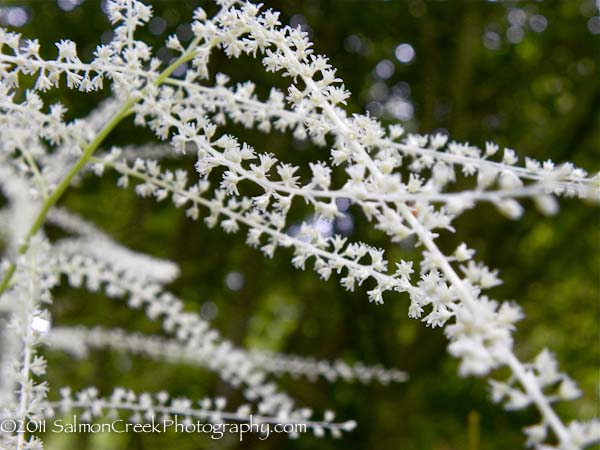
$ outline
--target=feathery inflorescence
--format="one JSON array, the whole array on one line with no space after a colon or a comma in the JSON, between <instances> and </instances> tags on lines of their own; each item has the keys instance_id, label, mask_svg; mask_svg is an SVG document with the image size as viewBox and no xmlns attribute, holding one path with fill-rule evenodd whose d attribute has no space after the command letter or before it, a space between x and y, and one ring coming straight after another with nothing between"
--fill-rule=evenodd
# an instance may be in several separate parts
<instances>
[{"instance_id":1,"label":"feathery inflorescence","mask_svg":"<svg viewBox=\"0 0 600 450\"><path fill-rule=\"evenodd\" d=\"M553 354L544 348L532 362L522 362L515 356L513 330L524 314L516 303L493 300L486 292L501 282L497 271L474 259L474 252L465 242L446 252L436 242L441 232L454 232L453 223L462 213L485 201L513 220L525 212L520 199L530 198L544 215L558 213L558 196L599 200L600 177L570 164L519 158L514 150L488 142L484 148L448 140L448 136L407 134L399 124L386 127L369 115L350 114L343 108L350 95L326 57L316 54L305 32L281 24L278 13L247 1L217 0L218 12L210 19L201 7L196 10L192 21L193 41L185 48L174 35L166 43L178 56L170 66L164 68L146 43L136 39L136 30L152 18L152 8L136 0L109 0L108 15L115 28L111 43L97 46L92 61L81 61L74 42L65 39L57 43L58 56L53 61L39 57L40 43L0 28L0 186L9 203L0 213L0 234L7 244L2 260L0 306L3 314L0 419L36 420L76 409L89 420L114 412L128 413L135 422L176 415L214 421L245 421L252 413L263 422L302 423L321 436L326 429L335 435L353 429L353 421L334 422L332 413L317 421L271 380L282 374L329 380L399 382L407 380L405 372L238 348L231 344L197 314L185 311L184 302L164 288L180 272L175 264L128 250L85 220L55 205L76 178L115 171L121 188L133 187L139 196L171 201L190 218L231 233L244 233L246 243L271 258L279 248L292 249L292 264L299 269L312 268L322 280L337 277L343 288L352 291L364 284L368 300L378 305L402 292L408 300L408 315L433 327L444 327L450 355L460 359L460 375L490 376L492 370L506 366L512 374L507 381L491 381L493 399L509 409L538 408L541 422L525 429L529 446L567 450L583 448L600 440L598 421L564 423L552 405L557 401L575 399L580 393L573 380L559 369ZM167 393L139 394L119 388L104 398L93 387L73 395L68 388L53 396L44 378L46 363L37 350L41 344L81 357L91 348L107 348L171 362L183 362L208 368L232 386L241 388L248 403L226 413L224 400L171 399ZM102 292L159 321L170 338L140 335L119 329L52 327L48 306L62 277L72 286ZM317 224L343 216L342 204L352 204L364 213L364 220L387 235L391 245L411 241L423 252L419 268L409 260L388 261L385 250L322 230ZM302 169L221 130L229 122L268 133L284 132L324 148L323 158ZM253 81L232 85L227 75L209 73L209 59L219 50L232 59L245 55L259 59L267 72L279 73L290 82L286 92L273 88L266 99L258 98ZM44 105L43 94L62 85L81 92L110 91L111 96L85 118L66 122L62 104ZM162 143L101 150L104 139L121 120L132 113L136 125L149 128ZM38 438L20 433L0 434L1 448L36 449L43 445ZM196 180L183 165L190 158L180 158L181 170L161 168L161 159L186 154L195 157ZM309 205L312 217L295 228L288 214L299 204ZM50 241L44 234L44 222L63 228L70 237ZM20 84L25 76L36 80L24 93ZM183 67L184 76L172 76Z\"/></svg>"}]
</instances>

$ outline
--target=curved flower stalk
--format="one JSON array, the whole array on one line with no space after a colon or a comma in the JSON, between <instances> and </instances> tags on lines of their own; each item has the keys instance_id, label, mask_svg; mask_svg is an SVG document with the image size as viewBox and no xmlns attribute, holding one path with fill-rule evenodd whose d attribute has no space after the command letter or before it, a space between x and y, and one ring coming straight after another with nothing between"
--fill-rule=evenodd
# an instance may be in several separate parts
<instances>
[{"instance_id":1,"label":"curved flower stalk","mask_svg":"<svg viewBox=\"0 0 600 450\"><path fill-rule=\"evenodd\" d=\"M86 222L62 210L56 210L48 217L51 222L60 222L65 229L80 222L79 231L84 237L83 243L71 238L61 240L53 245L56 271L66 275L70 284L75 287L84 286L92 291L103 289L110 298L128 296L128 306L135 309L144 308L148 317L153 320L159 319L167 333L175 335L176 339L171 341L158 337L131 334L127 334L121 330L107 331L97 328L92 330L55 328L46 337L47 344L81 355L89 347L107 347L118 350L142 354L159 360L180 361L199 365L217 373L221 379L234 387L245 387L243 393L248 400L257 402L258 411L263 414L272 414L283 419L298 412L291 398L277 390L267 377L270 372L276 375L287 372L293 375L303 375L313 378L320 375L331 381L339 378L345 381L357 380L364 383L378 381L384 384L405 381L408 375L401 371L366 366L360 363L350 366L338 360L334 365L328 362L246 350L235 347L196 314L184 311L183 302L167 292L163 292L160 283L149 279L147 275L117 262L111 246L105 246L101 253L87 245L88 236L99 232ZM116 256L123 254L124 250L118 249ZM310 417L303 411L302 415L305 420Z\"/></svg>"},{"instance_id":2,"label":"curved flower stalk","mask_svg":"<svg viewBox=\"0 0 600 450\"><path fill-rule=\"evenodd\" d=\"M176 207L186 207L186 215L195 220L200 216L200 206L208 209L210 213L205 219L206 224L211 227L219 223L227 233L237 232L242 224L249 228L247 242L251 246L258 247L267 256L272 257L276 247L292 247L296 253L292 262L297 268L304 268L307 259L315 257L315 270L324 279L328 279L332 273L346 271L349 275L341 281L347 289L353 290L355 285L359 285L369 278L381 284L402 292L409 291L417 295L425 295L418 287L410 285L407 277L412 271L412 263L401 262L395 274L387 274L388 263L383 257L383 250L370 247L362 243L351 243L345 238L338 236L328 239L324 237L310 224L304 223L298 235L293 236L285 232L285 216L278 211L265 215L254 208L255 200L247 197L237 198L228 198L224 190L216 190L214 198L208 199L202 196L208 192L210 184L204 180L190 186L185 171L163 171L155 161L146 161L138 158L130 168L126 160L118 161L119 153L117 150L104 159L93 158L93 162L113 168L122 175L117 182L122 187L128 186L130 177L143 182L136 185L136 193L143 197L154 196L159 202L170 197ZM283 210L290 208L284 197L276 198ZM220 221L219 216L225 217Z\"/></svg>"},{"instance_id":3,"label":"curved flower stalk","mask_svg":"<svg viewBox=\"0 0 600 450\"><path fill-rule=\"evenodd\" d=\"M488 142L483 150L469 144L449 142L445 135L406 135L398 124L386 128L372 117L356 114L350 117L342 107L350 95L325 57L315 54L305 32L280 25L278 13L245 1L217 1L219 12L210 19L200 7L194 14L192 43L185 49L174 35L166 45L181 56L163 70L147 44L135 39L135 30L151 18L151 8L136 0L113 0L108 4L109 18L116 27L113 42L98 47L90 63L80 61L73 41L57 42L58 58L48 61L40 58L38 41L22 41L20 36L0 29L0 154L10 200L27 203L38 215L23 215L25 235L18 236L9 214L0 216L12 252L0 286L1 304L9 304L19 290L19 273L28 266L22 261L46 219L80 235L55 244L54 271L68 275L71 285L104 290L109 297L128 296L129 307L144 308L150 318L161 318L165 331L215 357L213 369L233 385L246 384L246 396L259 401L259 412L282 417L296 415L292 400L276 392L246 353L231 350L197 315L183 312L183 303L160 287L177 275L174 266L123 250L97 230L53 208L67 188L90 167L98 175L111 168L120 174L118 185L125 188L135 178L137 195L171 201L195 221L207 209L206 224L233 233L245 227L247 243L271 258L278 247L293 249L292 265L303 270L310 261L323 280L337 272L343 287L349 291L365 284L369 301L379 304L395 292L409 294L409 316L446 330L449 353L460 359L460 375L488 376L495 368L507 367L512 374L507 383L493 382L493 397L512 410L534 405L541 414L541 423L526 429L529 445L566 450L582 448L598 440L597 422L565 424L552 407L555 401L574 399L580 392L545 351L532 363L522 363L515 355L512 333L523 313L516 303L495 301L483 292L501 283L498 272L473 259L474 253L464 242L447 251L435 242L441 233L454 232L453 220L480 202L491 202L508 218L517 219L525 212L518 200L531 197L543 213L556 214L559 196L599 200L600 175L593 176L569 163L558 164L527 159L521 167L515 152ZM411 261L388 262L384 250L338 236L326 236L315 226L304 222L297 234L287 217L302 202L315 217L330 221L341 215L340 199L356 205L375 229L382 230L393 244L411 238L423 249L418 278ZM306 168L296 167L218 130L228 120L263 131L292 132L296 139L309 139L322 147L333 141L326 161L315 161ZM149 148L134 157L132 148L92 156L115 126L132 113L136 125L149 127L161 141L168 141L174 154L195 153L199 181L190 183L187 170L164 171L153 158L162 159L167 147ZM245 54L260 59L267 72L278 72L291 80L286 94L273 89L266 101L258 100L251 81L229 88L227 76L219 73L208 87L210 54L218 49L233 59ZM69 88L87 92L111 85L116 100L110 100L83 120L64 123L62 106L54 105L47 114L39 93L57 87L63 79ZM36 84L20 102L16 95L22 75L34 76ZM474 178L473 188L458 190L458 177ZM80 405L88 409L97 398L88 391ZM184 79L172 77L175 68L186 64ZM31 116L32 128L26 133L21 119ZM143 260L146 267L138 273L131 267ZM106 249L113 257L108 259L98 248ZM136 409L134 398L124 409ZM317 370L308 364L304 373ZM300 177L304 168L310 179Z\"/></svg>"},{"instance_id":4,"label":"curved flower stalk","mask_svg":"<svg viewBox=\"0 0 600 450\"><path fill-rule=\"evenodd\" d=\"M302 357L295 355L281 354L258 350L252 350L250 354L255 363L266 370L276 375L289 374L294 377L306 377L310 380L322 378L330 382L341 380L345 382L357 381L363 383L368 383L376 381L384 385L394 382L406 382L409 378L408 373L397 369L386 369L379 365L373 366L367 366L360 362L351 365L339 359L333 362Z\"/></svg>"},{"instance_id":5,"label":"curved flower stalk","mask_svg":"<svg viewBox=\"0 0 600 450\"><path fill-rule=\"evenodd\" d=\"M196 402L186 398L172 398L164 391L155 394L145 393L137 394L130 390L116 387L111 396L105 398L99 397L97 389L92 387L73 394L68 387L61 389L61 400L47 404L52 416L56 412L65 413L79 410L81 420L90 421L103 416L116 417L119 412L130 414L128 419L130 423L137 424L151 423L159 426L159 429L167 430L175 425L178 418L183 430L196 424L198 430L206 430L210 433L228 432L239 433L240 427L224 426L224 424L234 422L250 422L256 424L271 424L281 426L281 430L293 437L298 437L300 432L312 431L316 436L323 437L327 430L335 437L340 437L343 431L352 431L357 424L352 421L338 423L334 422L334 414L328 411L322 421L308 420L312 413L308 410L302 410L288 416L269 416L258 414L254 415L250 405L240 405L236 411L229 412L224 410L227 405L225 398L210 399L206 398ZM264 427L257 427L260 433L268 429ZM293 427L285 427L286 424L293 424ZM213 424L207 428L202 424ZM245 432L256 432L251 428Z\"/></svg>"},{"instance_id":6,"label":"curved flower stalk","mask_svg":"<svg viewBox=\"0 0 600 450\"><path fill-rule=\"evenodd\" d=\"M464 208L477 201L488 201L499 204L503 198L534 197L541 212L549 214L556 213L555 203L548 194L594 198L594 191L598 186L598 180L587 176L585 171L568 164L558 167L550 161L543 163L527 157L523 168L517 165L518 159L513 149L504 149L501 161L493 160L499 152L498 146L488 141L484 151L472 145L448 141L447 136L440 134L433 136L408 135L402 142L397 139L404 135L404 130L398 126L390 127L388 136L383 128L366 117L355 116L356 122L364 122L374 129L368 131L379 138L369 141L368 147L390 151L398 157L411 159L410 170L415 174L434 168L437 172L438 181L447 176L445 182L454 181L455 175L449 173L456 165L465 177L478 175L476 188L463 192L439 192L445 187L444 183L426 186L422 196L425 200L449 204L457 207L464 200ZM178 89L173 94L184 108L194 108L199 116L207 116L217 125L224 124L227 118L248 128L256 128L262 132L294 130L297 138L312 138L316 144L324 145L324 136L334 133L334 125L327 126L320 114L300 108L287 109L284 102L284 94L273 88L267 101L261 103L253 93L255 85L250 81L239 83L230 89L226 85L229 78L223 74L217 74L217 85L210 87L194 84L184 80L168 80L164 83ZM389 202L419 200L413 187L405 191L386 193L376 192L372 196ZM323 198L353 198L356 193L351 191L322 189L311 194ZM313 130L315 126L328 129L326 134L309 135L307 130ZM488 191L498 181L500 189ZM340 159L346 158L342 152L335 155Z\"/></svg>"},{"instance_id":7,"label":"curved flower stalk","mask_svg":"<svg viewBox=\"0 0 600 450\"><path fill-rule=\"evenodd\" d=\"M205 367L214 355L208 355L192 347L183 347L175 340L169 340L161 337L128 332L120 329L107 329L100 327L89 328L81 327L55 327L49 333L45 341L46 345L53 349L69 352L79 358L84 358L91 349L107 349L141 355L152 359L184 363ZM405 382L408 378L408 373L395 369L386 369L380 366L369 367L360 362L350 365L340 360L333 362L254 349L248 351L248 357L253 364L266 372L279 376L286 374L295 378L306 377L312 382L321 377L330 382L340 379L347 382L358 381L363 383L378 382L385 385L391 382Z\"/></svg>"},{"instance_id":8,"label":"curved flower stalk","mask_svg":"<svg viewBox=\"0 0 600 450\"><path fill-rule=\"evenodd\" d=\"M250 401L259 400L259 410L274 414L284 411L291 411L294 407L294 401L283 393L277 391L274 384L268 382L264 372L250 361L245 352L236 349L228 342L220 338L219 333L212 329L209 324L194 313L184 311L183 302L172 294L162 291L162 286L137 276L135 272L120 271L111 264L92 255L81 253L81 248L74 248L70 245L62 246L59 241L54 247L56 254L55 267L62 273L66 275L70 285L76 287L84 286L91 291L104 290L108 297L115 298L127 296L127 305L133 309L145 309L147 316L152 320L161 320L164 331L174 335L181 347L194 349L203 356L209 369L218 373L221 379L235 387L245 386L244 394Z\"/></svg>"}]
</instances>

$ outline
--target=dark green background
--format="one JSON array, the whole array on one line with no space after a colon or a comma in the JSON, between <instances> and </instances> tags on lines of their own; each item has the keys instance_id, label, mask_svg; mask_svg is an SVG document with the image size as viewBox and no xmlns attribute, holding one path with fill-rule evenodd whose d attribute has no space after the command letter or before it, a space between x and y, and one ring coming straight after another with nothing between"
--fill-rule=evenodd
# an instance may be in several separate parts
<instances>
[{"instance_id":1,"label":"dark green background","mask_svg":"<svg viewBox=\"0 0 600 450\"><path fill-rule=\"evenodd\" d=\"M340 419L357 419L358 428L338 441L307 436L292 442L281 436L264 441L249 437L240 445L235 436L215 442L203 436L147 435L46 436L47 448L110 449L282 448L291 449L491 449L522 448L524 439L520 429L539 420L535 411L508 413L490 402L485 380L457 376L457 361L448 356L442 330L432 330L407 317L407 297L389 294L383 307L368 303L364 289L347 294L334 279L323 283L313 271L301 272L292 269L289 252L279 250L271 261L243 244L243 235L231 236L190 221L172 206L138 198L133 192L116 189L112 175L88 180L65 196L63 203L100 226L118 241L133 249L174 260L182 267L182 276L170 287L195 312L206 302L213 302L219 310L213 325L236 344L332 359L338 358L405 369L412 375L409 383L389 386L281 380L280 385L300 402L319 412L332 408ZM592 1L530 2L438 1L311 1L264 2L282 12L283 21L307 22L317 52L328 55L353 95L349 109L364 113L375 79L373 69L381 59L395 62L395 75L382 82L390 89L409 86L415 115L404 127L414 131L448 130L453 138L481 145L489 139L538 159L570 160L592 171L600 169L600 36L588 30L588 19L597 12ZM500 269L504 284L490 292L497 299L517 299L527 314L516 335L519 357L532 359L545 345L558 354L561 365L581 383L585 399L557 408L567 418L598 416L599 311L598 210L579 201L563 201L560 215L550 218L541 216L525 201L528 211L520 222L507 221L490 206L482 205L456 220L457 236L444 236L441 241L446 251L464 240L477 250L477 258ZM159 363L98 350L85 361L73 361L65 355L49 353L51 386L97 386L106 393L115 385L150 391L165 390L192 398L226 395L234 405L241 397L205 370ZM20 29L26 37L39 37L47 57L55 56L53 42L65 37L76 41L83 59L88 57L102 34L111 29L97 2L88 0L68 13L60 10L54 1L10 1L27 7L33 19ZM161 332L159 325L117 303L87 292L61 288L51 309L56 324L98 324L151 333ZM326 157L327 150L310 147L295 150L289 135L267 135L230 128L261 151L270 151L299 164ZM189 20L194 6L210 2L152 1L157 16L165 18L168 31L157 37L144 30L141 35L159 49L167 35ZM235 81L254 78L263 94L271 84L285 85L259 70L259 63L246 60L230 62L217 54L211 68L229 73ZM517 6L531 15L542 14L549 24L541 34L526 27L523 41L513 45L506 40L507 14ZM415 250L389 245L380 232L374 233L359 211L351 210L356 222L352 237L387 248L390 261L419 257ZM87 113L106 93L87 95L60 89L45 96L48 100L66 103L73 117ZM124 122L115 131L107 143L148 142L151 133ZM403 41L413 45L417 58L409 65L394 60L394 48ZM225 276L238 270L246 280L238 293L226 288ZM366 51L348 52L343 42L351 34L361 37ZM500 40L499 49L487 49L481 37L487 32L496 32Z\"/></svg>"}]
</instances>

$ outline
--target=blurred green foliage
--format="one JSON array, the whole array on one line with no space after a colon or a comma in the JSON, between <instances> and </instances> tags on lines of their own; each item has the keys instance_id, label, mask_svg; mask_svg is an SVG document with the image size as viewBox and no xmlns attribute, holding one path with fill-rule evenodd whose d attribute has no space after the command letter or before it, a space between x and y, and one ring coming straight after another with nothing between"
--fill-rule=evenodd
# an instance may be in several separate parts
<instances>
[{"instance_id":1,"label":"blurred green foliage","mask_svg":"<svg viewBox=\"0 0 600 450\"><path fill-rule=\"evenodd\" d=\"M520 429L538 420L535 412L507 413L490 402L484 380L457 377L457 362L446 354L446 341L441 330L432 330L407 317L407 300L404 295L388 296L383 307L368 304L364 289L347 294L334 279L324 283L311 271L294 271L284 250L269 260L244 245L242 237L188 221L179 210L116 188L113 175L88 179L67 194L62 203L95 223L130 248L178 262L183 274L170 288L193 310L214 317L213 325L234 343L322 358L377 363L409 370L412 379L406 384L387 386L281 380L281 386L299 401L321 412L332 408L340 419L356 418L359 428L338 441L304 436L295 442L278 435L263 441L250 437L240 444L235 436L216 441L207 436L169 435L47 435L48 448L111 449L208 448L470 449L522 448L524 439ZM281 10L284 20L308 29L318 52L328 55L353 95L349 110L379 114L386 123L401 115L406 129L422 132L446 129L453 138L481 145L489 139L538 159L570 160L593 171L600 169L600 35L594 33L589 18L599 14L592 1L501 2L467 1L281 1L265 1L266 5ZM584 389L584 399L558 408L566 418L599 416L599 211L579 201L563 201L560 215L545 219L532 208L519 223L505 220L492 208L484 205L463 215L455 224L458 233L440 239L447 250L466 240L476 250L478 258L500 269L504 284L491 293L497 299L516 299L528 314L516 333L519 356L529 359L547 345ZM84 361L74 361L64 354L49 353L51 387L96 385L104 392L117 385L151 391L164 390L194 398L224 394L234 403L242 398L210 373L196 368L168 365L99 350ZM4 0L1 4L25 6L30 20L20 29L26 37L40 38L47 56L55 55L54 41L68 37L76 42L84 58L90 55L100 38L108 40L110 28L98 1ZM63 289L58 292L52 308L55 324L96 324L158 334L161 328L125 305L88 292ZM176 31L185 38L193 7L211 2L191 0L152 1L156 15L155 31L141 34L166 61L172 56L163 46L165 36ZM305 145L280 134L266 135L232 127L228 128L262 151L271 151L295 163L327 158L326 150ZM229 73L234 81L256 80L261 94L271 85L285 86L280 80L263 73L255 60L230 61L216 54L212 69ZM418 259L418 253L409 247L388 245L381 233L372 231L361 214L351 209L354 220L352 236L388 248L389 259ZM106 93L87 95L60 89L44 96L50 102L61 100L75 118L88 112ZM111 135L107 144L151 141L150 133L125 122ZM400 43L410 44L415 58L402 64L394 53ZM239 291L228 289L225 280L230 273L239 272L245 281Z\"/></svg>"}]
</instances>

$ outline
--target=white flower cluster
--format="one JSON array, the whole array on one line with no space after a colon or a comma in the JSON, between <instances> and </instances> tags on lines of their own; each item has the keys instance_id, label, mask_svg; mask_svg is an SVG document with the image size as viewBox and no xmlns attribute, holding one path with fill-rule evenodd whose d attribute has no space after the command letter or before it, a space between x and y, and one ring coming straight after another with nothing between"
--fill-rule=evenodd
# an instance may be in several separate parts
<instances>
[{"instance_id":1,"label":"white flower cluster","mask_svg":"<svg viewBox=\"0 0 600 450\"><path fill-rule=\"evenodd\" d=\"M2 375L0 383L0 422L9 419L25 422L31 420L40 420L44 418L43 404L49 387L43 377L46 371L46 360L41 356L36 354L35 348L43 339L50 317L46 305L52 301L50 291L58 282L56 275L50 268L50 247L40 236L35 236L27 253L18 257L19 270L14 277L14 288L5 293L2 299L2 306L9 305L10 311L3 321L3 356ZM24 433L13 434L1 433L0 438L0 447L9 449L38 448L41 444L36 436L28 436Z\"/></svg>"},{"instance_id":2,"label":"white flower cluster","mask_svg":"<svg viewBox=\"0 0 600 450\"><path fill-rule=\"evenodd\" d=\"M51 321L39 302L48 301L59 274L65 274L70 284L103 291L110 297L127 297L127 304L162 322L164 330L175 337L173 341L109 331L59 328L45 335L48 344L80 353L93 346L110 348L204 365L235 386L243 386L247 401L255 402L258 413L276 420L298 419L334 433L351 428L347 423L314 422L268 379L268 372L348 380L405 381L405 373L235 349L197 315L184 311L183 302L162 288L179 273L176 265L126 250L85 221L54 206L75 180L91 171L100 177L109 170L119 173L118 186L125 188L134 183L137 195L171 201L191 218L233 234L244 229L247 243L271 258L279 247L292 249L292 264L301 270L311 265L323 280L337 274L341 285L351 291L365 285L369 301L379 305L395 293L408 294L408 315L429 325L443 327L449 340L448 352L461 360L460 374L486 376L494 369L506 365L513 375L507 384L494 382L493 397L513 409L533 405L539 410L543 422L526 430L529 445L566 450L581 448L599 440L596 422L564 424L552 407L553 401L573 399L579 391L567 375L558 373L552 358L544 351L533 364L524 364L514 355L512 331L523 313L515 303L495 301L482 292L499 284L498 272L473 259L474 251L463 243L446 252L435 241L442 232L452 232L454 219L480 202L493 203L504 216L517 220L523 213L522 198L531 198L542 213L556 214L559 196L599 200L600 179L569 163L540 162L527 158L521 166L514 150L487 142L484 149L466 143L448 142L447 136L406 134L400 125L386 127L368 115L349 115L343 107L350 95L325 56L315 54L306 33L281 24L278 13L246 1L216 0L220 10L211 18L199 7L192 21L193 41L185 48L174 35L165 44L180 56L164 68L149 46L135 37L136 29L151 19L152 9L138 0L110 0L107 13L116 30L112 42L97 47L92 62L81 62L73 41L57 42L58 57L51 61L40 57L38 42L0 28L0 187L10 202L0 214L0 235L8 242L0 281L0 307L12 318L2 337L10 351L3 352L2 417L32 418L49 413L45 383L33 381L44 374L44 362L34 352ZM342 203L354 205L374 228L386 234L391 243L413 242L423 250L418 270L410 260L388 261L384 250L321 230L313 219L294 227L290 212L311 209L311 217L330 222L343 215ZM157 411L203 417L221 413L222 408L196 408L188 401L167 405L168 397L139 396L121 390L104 400L92 388L72 398L69 392L54 406L82 408L94 418L106 409L140 412ZM219 130L229 121L264 132L291 132L295 138L330 148L321 160L300 168ZM286 93L272 88L266 101L258 98L252 80L231 87L227 75L209 73L210 54L220 51L232 59L245 54L261 60L265 71L279 73L290 80ZM112 97L83 119L66 122L61 104L45 107L42 94L63 84L83 92L112 88ZM136 125L150 128L164 144L113 149L95 154L111 131L131 113ZM196 180L185 167L174 171L162 169L160 159L185 154L195 156ZM53 243L43 237L43 224L50 221L75 235ZM5 448L40 448L35 436L26 442L22 434L2 437ZM23 93L20 84L23 76L33 76L35 85ZM557 394L547 392L559 382ZM183 67L183 77L172 75ZM239 411L230 417L240 421Z\"/></svg>"},{"instance_id":3,"label":"white flower cluster","mask_svg":"<svg viewBox=\"0 0 600 450\"><path fill-rule=\"evenodd\" d=\"M45 404L48 416L53 417L57 410L61 413L79 411L78 419L88 424L98 417L116 417L120 413L128 413L128 423L135 424L156 423L165 425L177 417L183 427L194 425L194 420L216 425L232 422L245 422L251 417L253 423L266 424L293 424L304 425L306 431L310 430L318 437L323 437L328 430L335 437L340 437L343 431L352 431L356 425L353 421L334 423L335 415L330 411L326 412L322 421L309 421L312 411L306 409L300 410L297 414L286 416L279 415L275 417L258 414L254 414L250 405L241 405L234 411L226 411L227 401L222 397L213 399L205 398L196 402L181 397L173 398L164 390L155 394L145 393L137 394L133 391L116 387L109 397L100 397L97 388L91 387L73 394L69 388L60 389L61 400ZM296 431L287 433L293 438L300 437Z\"/></svg>"},{"instance_id":4,"label":"white flower cluster","mask_svg":"<svg viewBox=\"0 0 600 450\"><path fill-rule=\"evenodd\" d=\"M120 329L104 329L100 327L89 328L81 327L55 327L50 332L44 343L53 349L59 349L70 353L79 358L85 357L91 349L101 349L105 348L144 356L151 359L190 364L213 369L219 365L219 361L232 359L236 364L244 364L244 357L231 357L232 352L247 353L240 349L234 349L226 342L219 353L200 347L182 346L180 342L159 337L127 332ZM247 358L257 367L268 373L280 376L288 374L295 378L305 377L312 381L320 377L332 382L340 379L348 382L355 381L366 383L377 381L383 384L407 381L408 373L395 369L386 369L380 366L369 367L360 362L350 365L340 360L334 362L278 353L255 349L249 349Z\"/></svg>"}]
</instances>

